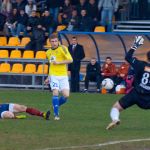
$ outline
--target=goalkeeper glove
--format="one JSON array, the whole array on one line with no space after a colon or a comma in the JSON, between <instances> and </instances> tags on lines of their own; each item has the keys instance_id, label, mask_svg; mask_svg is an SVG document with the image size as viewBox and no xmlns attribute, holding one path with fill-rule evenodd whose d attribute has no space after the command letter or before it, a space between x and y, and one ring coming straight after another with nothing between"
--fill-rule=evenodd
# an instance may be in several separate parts
<instances>
[{"instance_id":1,"label":"goalkeeper glove","mask_svg":"<svg viewBox=\"0 0 150 150\"><path fill-rule=\"evenodd\" d=\"M132 47L131 48L135 50L140 46L143 44L144 40L145 39L141 36L136 36L134 40L134 43Z\"/></svg>"}]
</instances>

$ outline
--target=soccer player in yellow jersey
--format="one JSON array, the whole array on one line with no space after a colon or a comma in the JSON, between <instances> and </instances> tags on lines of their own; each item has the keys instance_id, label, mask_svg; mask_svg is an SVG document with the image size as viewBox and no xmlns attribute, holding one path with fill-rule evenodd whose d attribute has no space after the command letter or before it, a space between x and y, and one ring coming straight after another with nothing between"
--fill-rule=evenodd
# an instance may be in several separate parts
<instances>
[{"instance_id":1,"label":"soccer player in yellow jersey","mask_svg":"<svg viewBox=\"0 0 150 150\"><path fill-rule=\"evenodd\" d=\"M67 64L71 63L73 60L69 52L67 47L63 45L60 45L59 42L58 38L56 34L52 34L49 39L51 44L51 48L48 50L47 50L46 54L50 64L48 77L45 81L46 84L50 83L51 88L53 93L52 102L54 113L54 118L55 120L59 120L60 119L59 114L59 107L63 104L67 102L67 98L69 97L70 90L67 72ZM60 90L62 92L62 96L60 98L59 95Z\"/></svg>"}]
</instances>

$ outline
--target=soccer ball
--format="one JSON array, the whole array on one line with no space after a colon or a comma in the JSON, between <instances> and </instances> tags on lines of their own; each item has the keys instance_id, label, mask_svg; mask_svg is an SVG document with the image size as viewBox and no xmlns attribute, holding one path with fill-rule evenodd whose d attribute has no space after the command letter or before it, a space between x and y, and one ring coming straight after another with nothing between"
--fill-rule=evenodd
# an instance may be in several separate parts
<instances>
[{"instance_id":1,"label":"soccer ball","mask_svg":"<svg viewBox=\"0 0 150 150\"><path fill-rule=\"evenodd\" d=\"M121 85L117 85L115 89L117 95L118 94L125 94L125 89L126 89L125 85L119 84Z\"/></svg>"},{"instance_id":2,"label":"soccer ball","mask_svg":"<svg viewBox=\"0 0 150 150\"><path fill-rule=\"evenodd\" d=\"M110 90L114 87L114 83L112 79L108 78L105 78L102 82L101 86L102 84L102 88L105 88L106 90Z\"/></svg>"}]
</instances>

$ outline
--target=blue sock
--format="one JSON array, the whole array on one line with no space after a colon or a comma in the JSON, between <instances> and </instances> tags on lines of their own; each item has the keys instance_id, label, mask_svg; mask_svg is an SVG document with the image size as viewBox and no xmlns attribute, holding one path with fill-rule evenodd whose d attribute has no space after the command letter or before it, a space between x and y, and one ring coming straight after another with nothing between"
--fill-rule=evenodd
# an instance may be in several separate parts
<instances>
[{"instance_id":1,"label":"blue sock","mask_svg":"<svg viewBox=\"0 0 150 150\"><path fill-rule=\"evenodd\" d=\"M52 101L54 112L54 116L59 116L59 97L58 96L54 96L52 97Z\"/></svg>"},{"instance_id":2,"label":"blue sock","mask_svg":"<svg viewBox=\"0 0 150 150\"><path fill-rule=\"evenodd\" d=\"M59 106L60 106L67 102L67 98L66 98L63 96L62 95L59 99Z\"/></svg>"}]
</instances>

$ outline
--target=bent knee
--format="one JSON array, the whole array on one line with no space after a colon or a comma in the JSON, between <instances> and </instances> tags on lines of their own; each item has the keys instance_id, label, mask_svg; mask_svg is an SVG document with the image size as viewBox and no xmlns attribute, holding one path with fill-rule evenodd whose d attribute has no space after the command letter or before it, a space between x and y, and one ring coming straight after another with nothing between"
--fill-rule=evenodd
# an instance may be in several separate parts
<instances>
[{"instance_id":1,"label":"bent knee","mask_svg":"<svg viewBox=\"0 0 150 150\"><path fill-rule=\"evenodd\" d=\"M124 110L123 109L119 102L117 101L113 106L113 107L118 109L120 111Z\"/></svg>"},{"instance_id":2,"label":"bent knee","mask_svg":"<svg viewBox=\"0 0 150 150\"><path fill-rule=\"evenodd\" d=\"M71 95L68 93L63 93L63 95L66 99L67 98Z\"/></svg>"}]
</instances>

